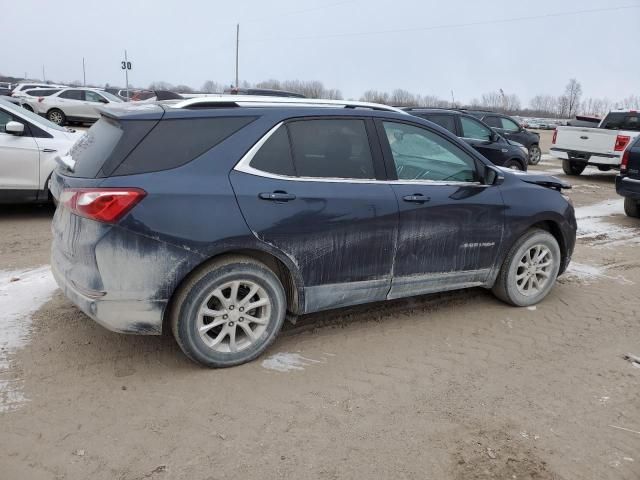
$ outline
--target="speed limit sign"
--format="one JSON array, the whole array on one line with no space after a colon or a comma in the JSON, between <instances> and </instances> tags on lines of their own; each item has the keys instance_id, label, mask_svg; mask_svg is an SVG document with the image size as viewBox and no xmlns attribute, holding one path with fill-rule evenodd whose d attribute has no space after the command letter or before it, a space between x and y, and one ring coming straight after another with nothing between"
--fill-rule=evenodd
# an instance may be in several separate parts
<instances>
[{"instance_id":1,"label":"speed limit sign","mask_svg":"<svg viewBox=\"0 0 640 480\"><path fill-rule=\"evenodd\" d=\"M132 69L132 65L131 62L127 61L122 61L121 64L121 69L126 70L130 70Z\"/></svg>"}]
</instances>

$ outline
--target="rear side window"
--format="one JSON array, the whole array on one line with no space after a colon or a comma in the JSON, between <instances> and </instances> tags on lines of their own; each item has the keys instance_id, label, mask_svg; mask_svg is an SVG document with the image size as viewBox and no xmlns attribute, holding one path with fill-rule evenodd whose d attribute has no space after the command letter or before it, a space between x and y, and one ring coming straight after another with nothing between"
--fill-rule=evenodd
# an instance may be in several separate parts
<instances>
[{"instance_id":1,"label":"rear side window","mask_svg":"<svg viewBox=\"0 0 640 480\"><path fill-rule=\"evenodd\" d=\"M161 120L144 139L114 171L112 175L126 175L153 172L175 168L187 163L206 152L254 120L256 117L217 117L213 118L192 118Z\"/></svg>"},{"instance_id":2,"label":"rear side window","mask_svg":"<svg viewBox=\"0 0 640 480\"><path fill-rule=\"evenodd\" d=\"M60 93L59 97L64 99L77 100L84 100L84 92L80 90L68 90L61 93Z\"/></svg>"},{"instance_id":3,"label":"rear side window","mask_svg":"<svg viewBox=\"0 0 640 480\"><path fill-rule=\"evenodd\" d=\"M289 176L295 176L295 174L287 130L285 126L281 126L277 131L273 133L256 154L251 161L250 166L262 171L275 174Z\"/></svg>"},{"instance_id":4,"label":"rear side window","mask_svg":"<svg viewBox=\"0 0 640 480\"><path fill-rule=\"evenodd\" d=\"M636 113L614 112L607 115L604 120L601 128L616 130L640 131L640 115Z\"/></svg>"},{"instance_id":5,"label":"rear side window","mask_svg":"<svg viewBox=\"0 0 640 480\"><path fill-rule=\"evenodd\" d=\"M446 129L455 135L456 133L455 123L455 119L453 115L424 115L423 118L433 122Z\"/></svg>"},{"instance_id":6,"label":"rear side window","mask_svg":"<svg viewBox=\"0 0 640 480\"><path fill-rule=\"evenodd\" d=\"M30 90L26 90L25 93L32 96L38 96L40 97L49 96L59 91L59 89L32 89Z\"/></svg>"},{"instance_id":7,"label":"rear side window","mask_svg":"<svg viewBox=\"0 0 640 480\"><path fill-rule=\"evenodd\" d=\"M373 163L369 142L364 121L359 119L323 119L290 122L288 126L293 153L294 164L297 175L303 177L326 178L362 179L375 179Z\"/></svg>"},{"instance_id":8,"label":"rear side window","mask_svg":"<svg viewBox=\"0 0 640 480\"><path fill-rule=\"evenodd\" d=\"M484 117L483 121L488 125L495 128L502 128L502 122L501 122L499 117L494 116Z\"/></svg>"},{"instance_id":9,"label":"rear side window","mask_svg":"<svg viewBox=\"0 0 640 480\"><path fill-rule=\"evenodd\" d=\"M492 134L490 130L480 122L469 117L460 116L462 131L462 136L465 138L482 140L486 141L490 139Z\"/></svg>"}]
</instances>

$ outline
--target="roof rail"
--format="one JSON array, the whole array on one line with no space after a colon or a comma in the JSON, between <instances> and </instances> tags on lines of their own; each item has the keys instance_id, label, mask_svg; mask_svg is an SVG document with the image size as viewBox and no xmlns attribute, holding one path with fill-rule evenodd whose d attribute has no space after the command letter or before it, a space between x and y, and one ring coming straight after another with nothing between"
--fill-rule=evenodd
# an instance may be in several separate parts
<instances>
[{"instance_id":1,"label":"roof rail","mask_svg":"<svg viewBox=\"0 0 640 480\"><path fill-rule=\"evenodd\" d=\"M169 105L172 108L183 108L187 109L202 108L258 107L318 107L349 108L356 109L360 108L399 113L406 114L406 112L398 108L386 105L366 102L354 101L332 100L300 98L290 97L282 97L247 95L217 95L219 96L202 97L186 99Z\"/></svg>"}]
</instances>

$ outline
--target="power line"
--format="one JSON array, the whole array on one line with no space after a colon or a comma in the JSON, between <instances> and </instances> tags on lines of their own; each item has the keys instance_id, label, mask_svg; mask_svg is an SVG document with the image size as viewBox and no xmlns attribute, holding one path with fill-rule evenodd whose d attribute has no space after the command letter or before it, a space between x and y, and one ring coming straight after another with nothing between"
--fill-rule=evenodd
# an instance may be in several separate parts
<instances>
[{"instance_id":1,"label":"power line","mask_svg":"<svg viewBox=\"0 0 640 480\"><path fill-rule=\"evenodd\" d=\"M464 23L436 25L420 27L415 27L395 29L361 32L350 32L322 35L315 35L283 38L285 37L257 38L250 39L259 41L272 40L301 40L350 37L412 32L426 31L453 28L460 28L474 26L489 25L550 18L602 12L616 11L628 9L640 8L640 4L616 7L612 7L580 10L519 17L504 19L497 19Z\"/></svg>"}]
</instances>

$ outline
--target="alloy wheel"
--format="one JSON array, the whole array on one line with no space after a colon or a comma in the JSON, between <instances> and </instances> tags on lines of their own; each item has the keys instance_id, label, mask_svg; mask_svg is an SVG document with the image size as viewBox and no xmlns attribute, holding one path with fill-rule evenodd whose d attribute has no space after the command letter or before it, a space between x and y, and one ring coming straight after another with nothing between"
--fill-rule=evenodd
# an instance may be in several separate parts
<instances>
[{"instance_id":1,"label":"alloy wheel","mask_svg":"<svg viewBox=\"0 0 640 480\"><path fill-rule=\"evenodd\" d=\"M554 260L550 249L544 245L539 244L529 248L520 260L517 267L516 276L516 285L519 292L525 296L531 296L536 295L542 291L545 287L550 278L553 267Z\"/></svg>"}]
</instances>

